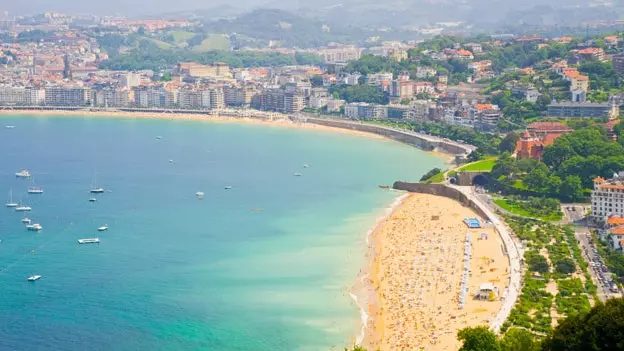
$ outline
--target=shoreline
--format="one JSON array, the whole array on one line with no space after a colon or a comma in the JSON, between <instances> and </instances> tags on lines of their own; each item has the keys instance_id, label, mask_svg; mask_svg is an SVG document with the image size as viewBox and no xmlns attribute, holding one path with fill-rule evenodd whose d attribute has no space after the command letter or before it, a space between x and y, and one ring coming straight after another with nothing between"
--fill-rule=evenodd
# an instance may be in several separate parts
<instances>
[{"instance_id":1,"label":"shoreline","mask_svg":"<svg viewBox=\"0 0 624 351\"><path fill-rule=\"evenodd\" d=\"M375 259L378 242L377 244L376 234L381 228L385 222L410 195L406 193L396 197L392 203L384 209L383 214L377 218L373 227L366 233L366 242L365 265L361 270L356 279L356 282L348 292L358 308L360 309L361 325L360 333L356 336L355 343L359 345L369 346L366 344L369 337L370 329L369 324L374 321L371 316L373 307L377 305L377 296L371 279L373 264Z\"/></svg>"},{"instance_id":2,"label":"shoreline","mask_svg":"<svg viewBox=\"0 0 624 351\"><path fill-rule=\"evenodd\" d=\"M107 118L130 119L164 120L177 121L195 121L219 123L226 123L259 125L271 127L279 127L312 130L364 137L380 140L404 143L382 135L364 131L352 130L354 129L322 125L309 122L304 123L293 121L284 114L282 118L269 120L256 117L216 116L205 113L184 113L141 111L109 111L99 110L95 111L73 110L24 110L14 109L12 110L0 110L0 119L5 116L32 117L58 117ZM427 151L411 145L406 144L425 153L432 154L444 159L445 166L452 166L456 155L440 151Z\"/></svg>"}]
</instances>

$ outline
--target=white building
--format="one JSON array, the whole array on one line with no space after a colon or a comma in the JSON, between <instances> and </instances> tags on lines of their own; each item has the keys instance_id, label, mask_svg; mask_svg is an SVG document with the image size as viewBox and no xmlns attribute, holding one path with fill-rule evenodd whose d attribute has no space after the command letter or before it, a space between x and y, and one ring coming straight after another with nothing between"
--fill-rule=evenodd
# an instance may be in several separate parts
<instances>
[{"instance_id":1,"label":"white building","mask_svg":"<svg viewBox=\"0 0 624 351\"><path fill-rule=\"evenodd\" d=\"M615 174L612 179L606 180L601 177L594 178L594 189L591 195L591 218L595 221L601 223L609 216L624 217L624 172L620 172L619 174Z\"/></svg>"},{"instance_id":2,"label":"white building","mask_svg":"<svg viewBox=\"0 0 624 351\"><path fill-rule=\"evenodd\" d=\"M358 116L359 104L355 103L350 103L345 105L344 106L344 111L345 117L350 118L358 118Z\"/></svg>"},{"instance_id":3,"label":"white building","mask_svg":"<svg viewBox=\"0 0 624 351\"><path fill-rule=\"evenodd\" d=\"M319 109L324 107L327 106L329 98L328 97L320 96L311 96L309 100L309 107L315 109Z\"/></svg>"},{"instance_id":4,"label":"white building","mask_svg":"<svg viewBox=\"0 0 624 351\"><path fill-rule=\"evenodd\" d=\"M221 109L225 107L225 103L224 92L222 88L212 88L214 89L210 89L210 104L211 108L217 109Z\"/></svg>"},{"instance_id":5,"label":"white building","mask_svg":"<svg viewBox=\"0 0 624 351\"><path fill-rule=\"evenodd\" d=\"M27 105L27 93L25 87L0 86L0 105Z\"/></svg>"},{"instance_id":6,"label":"white building","mask_svg":"<svg viewBox=\"0 0 624 351\"><path fill-rule=\"evenodd\" d=\"M354 73L352 74L348 74L344 76L344 84L349 85L357 85L359 84L359 80L361 76L360 74Z\"/></svg>"},{"instance_id":7,"label":"white building","mask_svg":"<svg viewBox=\"0 0 624 351\"><path fill-rule=\"evenodd\" d=\"M422 79L424 79L435 76L437 72L434 68L430 67L423 66L419 66L417 69L417 73L416 74L417 78Z\"/></svg>"},{"instance_id":8,"label":"white building","mask_svg":"<svg viewBox=\"0 0 624 351\"><path fill-rule=\"evenodd\" d=\"M122 76L120 80L120 84L125 87L130 88L141 85L141 76L139 73L133 72L129 72L122 75Z\"/></svg>"},{"instance_id":9,"label":"white building","mask_svg":"<svg viewBox=\"0 0 624 351\"><path fill-rule=\"evenodd\" d=\"M339 112L342 106L344 106L345 102L345 100L333 99L331 99L327 101L327 112L331 113L335 112Z\"/></svg>"},{"instance_id":10,"label":"white building","mask_svg":"<svg viewBox=\"0 0 624 351\"><path fill-rule=\"evenodd\" d=\"M367 84L372 85L377 85L385 81L391 82L393 79L393 74L390 72L379 72L381 73L371 74L367 75Z\"/></svg>"},{"instance_id":11,"label":"white building","mask_svg":"<svg viewBox=\"0 0 624 351\"><path fill-rule=\"evenodd\" d=\"M75 86L49 86L45 88L45 104L49 106L83 106L90 105L92 96L91 89L87 87Z\"/></svg>"}]
</instances>

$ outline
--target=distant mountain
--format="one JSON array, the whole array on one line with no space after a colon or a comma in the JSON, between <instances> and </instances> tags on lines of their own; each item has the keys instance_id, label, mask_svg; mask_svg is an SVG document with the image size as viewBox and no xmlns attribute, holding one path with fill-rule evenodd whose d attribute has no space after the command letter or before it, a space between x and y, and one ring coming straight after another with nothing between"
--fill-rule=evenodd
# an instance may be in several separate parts
<instances>
[{"instance_id":1,"label":"distant mountain","mask_svg":"<svg viewBox=\"0 0 624 351\"><path fill-rule=\"evenodd\" d=\"M339 25L327 25L327 22L311 18L306 18L287 11L274 9L258 9L233 19L226 19L214 21L207 21L204 25L204 29L208 32L213 32L229 34L235 36L240 35L256 39L264 42L273 41L280 41L284 47L314 47L324 45L331 41L342 41L346 39L350 41L365 38L364 34L361 30Z\"/></svg>"},{"instance_id":2,"label":"distant mountain","mask_svg":"<svg viewBox=\"0 0 624 351\"><path fill-rule=\"evenodd\" d=\"M544 18L544 22L548 23L557 17L567 23L580 23L586 18L596 19L605 16L609 19L617 16L614 9L622 6L623 0L608 1L604 0L526 0L520 1L502 0L340 0L271 0L266 6L294 11L305 17L315 18L322 21L332 22L361 27L384 27L419 26L432 25L439 22L464 22L477 25L495 23L517 19L516 15L531 16L539 15L540 8L548 8L558 13L551 13Z\"/></svg>"}]
</instances>

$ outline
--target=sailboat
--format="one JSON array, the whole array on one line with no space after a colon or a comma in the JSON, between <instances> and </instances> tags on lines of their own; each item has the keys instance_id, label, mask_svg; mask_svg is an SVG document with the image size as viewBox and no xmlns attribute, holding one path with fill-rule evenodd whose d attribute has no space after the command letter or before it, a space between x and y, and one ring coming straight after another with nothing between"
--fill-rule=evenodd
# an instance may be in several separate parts
<instances>
[{"instance_id":1,"label":"sailboat","mask_svg":"<svg viewBox=\"0 0 624 351\"><path fill-rule=\"evenodd\" d=\"M32 187L31 185L28 189L28 194L43 194L43 188L36 186L36 184L33 176L32 179Z\"/></svg>"},{"instance_id":2,"label":"sailboat","mask_svg":"<svg viewBox=\"0 0 624 351\"><path fill-rule=\"evenodd\" d=\"M13 208L17 207L18 205L17 203L13 202L12 195L12 190L9 191L9 196L8 200L6 204L6 207Z\"/></svg>"},{"instance_id":3,"label":"sailboat","mask_svg":"<svg viewBox=\"0 0 624 351\"><path fill-rule=\"evenodd\" d=\"M103 188L99 187L96 186L96 177L94 172L94 174L93 181L92 181L90 193L99 194L104 193L105 191Z\"/></svg>"}]
</instances>

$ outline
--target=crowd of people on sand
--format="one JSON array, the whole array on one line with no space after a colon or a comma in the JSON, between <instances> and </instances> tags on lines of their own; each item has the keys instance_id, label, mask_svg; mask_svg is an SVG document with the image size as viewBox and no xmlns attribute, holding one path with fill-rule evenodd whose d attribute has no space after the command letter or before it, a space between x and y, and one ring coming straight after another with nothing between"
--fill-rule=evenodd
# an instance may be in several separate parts
<instances>
[{"instance_id":1,"label":"crowd of people on sand","mask_svg":"<svg viewBox=\"0 0 624 351\"><path fill-rule=\"evenodd\" d=\"M449 199L419 194L408 198L382 226L377 239L381 248L376 256L377 266L377 275L374 280L379 300L378 314L374 317L379 340L371 345L373 349L388 350L455 350L459 345L456 339L457 330L469 325L479 324L484 317L493 315L501 304L481 305L469 297L469 292L475 289L476 282L468 283L468 278L475 271L485 272L479 260L473 260L475 245L481 245L486 241L478 240L479 244L473 243L472 236L481 234L474 231L467 231L462 219L475 214L471 210ZM477 274L479 279L491 277L491 267L486 274ZM492 248L483 246L479 249L481 254ZM478 308L480 313L475 314L468 308ZM488 267L494 260L487 260Z\"/></svg>"}]
</instances>

